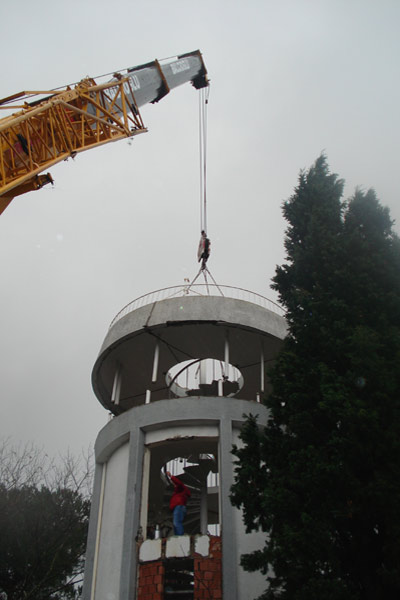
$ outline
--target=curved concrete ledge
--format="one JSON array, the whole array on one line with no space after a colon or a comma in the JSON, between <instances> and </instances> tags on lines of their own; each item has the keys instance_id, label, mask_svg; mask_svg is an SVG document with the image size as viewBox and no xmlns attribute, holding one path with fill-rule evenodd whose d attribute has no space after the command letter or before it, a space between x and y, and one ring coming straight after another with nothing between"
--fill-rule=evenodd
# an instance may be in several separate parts
<instances>
[{"instance_id":1,"label":"curved concrete ledge","mask_svg":"<svg viewBox=\"0 0 400 600\"><path fill-rule=\"evenodd\" d=\"M286 335L287 328L285 319L276 313L247 301L215 296L199 296L197 297L182 297L166 299L137 309L129 313L114 324L107 334L100 351L100 355L118 340L139 331L145 327L152 328L164 325L168 323L201 322L207 322L226 323L240 327L258 330L281 339Z\"/></svg>"},{"instance_id":2,"label":"curved concrete ledge","mask_svg":"<svg viewBox=\"0 0 400 600\"><path fill-rule=\"evenodd\" d=\"M167 438L169 427L174 426L184 427L189 426L198 428L200 438L202 433L201 428L205 426L217 425L221 422L231 422L233 426L240 428L244 421L247 414L258 415L260 425L266 425L269 412L265 406L259 403L236 399L205 397L176 399L162 401L152 404L135 407L113 419L99 433L95 445L96 463L105 463L117 448L127 442L131 432L139 429L144 432L155 430L165 430Z\"/></svg>"},{"instance_id":3,"label":"curved concrete ledge","mask_svg":"<svg viewBox=\"0 0 400 600\"><path fill-rule=\"evenodd\" d=\"M243 300L257 305L269 310L281 316L285 316L285 310L278 304L272 300L258 293L240 287L213 283L196 283L171 286L152 291L134 299L123 307L111 321L110 328L119 320L131 312L146 305L163 300L174 298L184 298L190 296L213 296Z\"/></svg>"}]
</instances>

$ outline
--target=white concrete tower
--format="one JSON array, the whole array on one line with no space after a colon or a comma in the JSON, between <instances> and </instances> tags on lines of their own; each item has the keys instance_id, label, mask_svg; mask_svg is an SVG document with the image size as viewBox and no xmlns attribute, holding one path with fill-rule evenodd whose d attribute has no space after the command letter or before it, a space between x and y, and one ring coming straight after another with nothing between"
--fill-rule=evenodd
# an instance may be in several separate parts
<instances>
[{"instance_id":1,"label":"white concrete tower","mask_svg":"<svg viewBox=\"0 0 400 600\"><path fill-rule=\"evenodd\" d=\"M286 324L279 307L261 296L237 288L197 285L189 288L168 288L140 298L123 309L112 322L93 370L93 388L99 400L114 416L100 432L95 445L96 471L89 531L83 599L88 600L160 600L166 598L244 600L253 599L265 589L265 578L260 575L246 573L239 565L240 555L262 546L264 534L245 534L241 512L231 506L229 495L233 480L232 445L240 443L238 435L246 413L258 414L260 424L266 423L267 409L258 401L269 389L267 371L279 349L286 331ZM192 491L185 523L185 536L173 536L168 500L171 493L165 473L166 469L176 474Z\"/></svg>"}]
</instances>

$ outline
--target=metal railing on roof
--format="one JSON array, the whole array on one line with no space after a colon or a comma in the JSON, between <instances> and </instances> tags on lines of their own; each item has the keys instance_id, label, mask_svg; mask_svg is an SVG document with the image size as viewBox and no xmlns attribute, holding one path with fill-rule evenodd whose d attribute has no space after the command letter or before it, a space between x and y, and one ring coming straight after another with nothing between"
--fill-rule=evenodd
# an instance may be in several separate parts
<instances>
[{"instance_id":1,"label":"metal railing on roof","mask_svg":"<svg viewBox=\"0 0 400 600\"><path fill-rule=\"evenodd\" d=\"M172 298L190 296L216 296L242 300L255 304L273 312L281 316L285 316L285 311L278 304L267 298L257 293L241 288L231 286L211 284L191 284L167 287L143 295L135 299L122 308L114 318L111 323L110 328L123 317L137 309L150 304Z\"/></svg>"}]
</instances>

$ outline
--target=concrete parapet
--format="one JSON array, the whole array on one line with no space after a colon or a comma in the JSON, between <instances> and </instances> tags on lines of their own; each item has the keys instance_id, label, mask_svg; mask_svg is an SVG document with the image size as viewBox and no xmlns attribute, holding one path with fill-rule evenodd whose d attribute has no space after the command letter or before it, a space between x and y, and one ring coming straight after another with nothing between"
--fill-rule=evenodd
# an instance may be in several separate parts
<instances>
[{"instance_id":1,"label":"concrete parapet","mask_svg":"<svg viewBox=\"0 0 400 600\"><path fill-rule=\"evenodd\" d=\"M162 555L162 540L160 539L153 540L149 539L144 541L140 546L139 551L139 559L141 562L145 562L159 560Z\"/></svg>"},{"instance_id":2,"label":"concrete parapet","mask_svg":"<svg viewBox=\"0 0 400 600\"><path fill-rule=\"evenodd\" d=\"M191 540L189 535L182 535L178 536L170 536L166 541L165 558L179 558L186 557L190 556L191 550Z\"/></svg>"}]
</instances>

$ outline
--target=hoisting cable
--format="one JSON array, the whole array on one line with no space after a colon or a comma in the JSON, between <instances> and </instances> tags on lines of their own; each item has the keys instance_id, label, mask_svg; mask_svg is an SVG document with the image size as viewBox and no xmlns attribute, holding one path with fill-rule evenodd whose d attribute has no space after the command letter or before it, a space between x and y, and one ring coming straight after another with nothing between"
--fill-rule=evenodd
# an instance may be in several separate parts
<instances>
[{"instance_id":1,"label":"hoisting cable","mask_svg":"<svg viewBox=\"0 0 400 600\"><path fill-rule=\"evenodd\" d=\"M203 99L203 92L202 88L199 92L199 161L199 165L200 169L199 174L199 178L200 186L199 184L200 192L200 228L201 232L204 229L203 224L203 199L204 195L203 174L203 162L204 158L203 137L203 125L202 121L203 115L202 107Z\"/></svg>"},{"instance_id":2,"label":"hoisting cable","mask_svg":"<svg viewBox=\"0 0 400 600\"><path fill-rule=\"evenodd\" d=\"M225 296L211 274L206 265L210 252L210 241L207 235L207 112L209 96L209 86L199 90L199 148L200 170L200 224L201 236L198 251L198 261L201 262L200 270L190 284L184 289L187 294L202 273L206 284L207 294L210 294L209 283L207 279L207 272L221 295Z\"/></svg>"},{"instance_id":3,"label":"hoisting cable","mask_svg":"<svg viewBox=\"0 0 400 600\"><path fill-rule=\"evenodd\" d=\"M201 236L198 251L198 260L201 261L201 270L204 271L210 252L210 241L207 235L207 110L209 94L209 87L200 89L199 100L199 149L200 171L200 224Z\"/></svg>"},{"instance_id":4,"label":"hoisting cable","mask_svg":"<svg viewBox=\"0 0 400 600\"><path fill-rule=\"evenodd\" d=\"M200 89L199 100L199 148L200 170L200 230L207 232L207 111L209 95L209 85L205 88Z\"/></svg>"}]
</instances>

